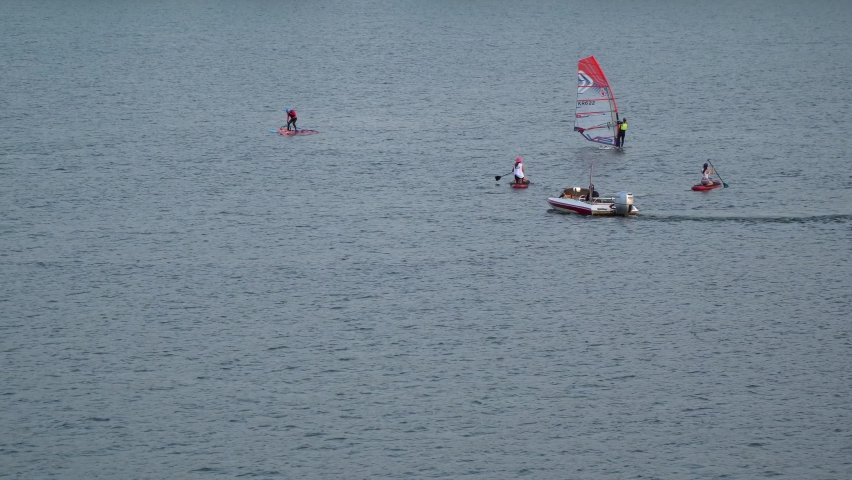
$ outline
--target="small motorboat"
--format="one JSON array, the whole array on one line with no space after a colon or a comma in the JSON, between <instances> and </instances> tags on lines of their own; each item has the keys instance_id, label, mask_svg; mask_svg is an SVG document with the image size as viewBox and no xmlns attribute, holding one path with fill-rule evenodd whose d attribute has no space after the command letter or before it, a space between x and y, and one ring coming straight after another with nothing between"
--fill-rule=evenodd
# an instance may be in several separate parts
<instances>
[{"instance_id":1,"label":"small motorboat","mask_svg":"<svg viewBox=\"0 0 852 480\"><path fill-rule=\"evenodd\" d=\"M628 192L619 192L613 195L600 196L591 182L591 169L590 172L590 187L573 187L567 188L557 197L548 197L547 202L557 211L563 213L574 213L582 215L605 216L621 216L638 215L638 210L633 204L633 194Z\"/></svg>"},{"instance_id":2,"label":"small motorboat","mask_svg":"<svg viewBox=\"0 0 852 480\"><path fill-rule=\"evenodd\" d=\"M706 191L718 188L724 185L721 181L711 181L711 184L700 184L694 185L690 188L694 191Z\"/></svg>"},{"instance_id":3,"label":"small motorboat","mask_svg":"<svg viewBox=\"0 0 852 480\"><path fill-rule=\"evenodd\" d=\"M587 200L589 190L583 187L566 188L558 197L551 197L547 198L548 203L557 211L563 213L574 213L582 215L624 216L637 215L639 210L633 205L633 194L628 192L619 192L611 196L593 196L591 200Z\"/></svg>"}]
</instances>

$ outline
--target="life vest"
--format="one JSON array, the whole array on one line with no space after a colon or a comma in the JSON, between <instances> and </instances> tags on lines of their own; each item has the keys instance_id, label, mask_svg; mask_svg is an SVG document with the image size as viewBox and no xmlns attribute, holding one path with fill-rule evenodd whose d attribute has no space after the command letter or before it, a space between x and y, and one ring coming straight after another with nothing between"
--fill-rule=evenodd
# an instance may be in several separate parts
<instances>
[{"instance_id":1,"label":"life vest","mask_svg":"<svg viewBox=\"0 0 852 480\"><path fill-rule=\"evenodd\" d=\"M297 116L295 110L290 110L290 112L288 114L288 118L293 118L293 119L297 118Z\"/></svg>"},{"instance_id":2,"label":"life vest","mask_svg":"<svg viewBox=\"0 0 852 480\"><path fill-rule=\"evenodd\" d=\"M623 131L626 131L628 128L628 126L626 122L622 122L621 125L620 129Z\"/></svg>"}]
</instances>

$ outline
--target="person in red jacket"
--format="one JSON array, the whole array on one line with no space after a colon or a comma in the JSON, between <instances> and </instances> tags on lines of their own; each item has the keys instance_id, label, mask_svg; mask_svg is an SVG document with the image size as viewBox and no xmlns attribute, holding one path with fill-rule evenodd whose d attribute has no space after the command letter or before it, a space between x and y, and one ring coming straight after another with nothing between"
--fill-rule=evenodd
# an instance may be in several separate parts
<instances>
[{"instance_id":1,"label":"person in red jacket","mask_svg":"<svg viewBox=\"0 0 852 480\"><path fill-rule=\"evenodd\" d=\"M294 130L297 131L299 130L296 127L297 115L295 110L287 109L286 108L287 118L287 125L286 127L289 132L290 130L290 125L292 124Z\"/></svg>"}]
</instances>

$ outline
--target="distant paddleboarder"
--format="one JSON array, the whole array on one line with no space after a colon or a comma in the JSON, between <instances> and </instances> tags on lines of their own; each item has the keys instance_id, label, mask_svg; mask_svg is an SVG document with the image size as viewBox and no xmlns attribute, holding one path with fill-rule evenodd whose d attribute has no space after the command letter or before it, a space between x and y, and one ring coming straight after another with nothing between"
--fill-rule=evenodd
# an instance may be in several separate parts
<instances>
[{"instance_id":1,"label":"distant paddleboarder","mask_svg":"<svg viewBox=\"0 0 852 480\"><path fill-rule=\"evenodd\" d=\"M523 164L523 160L521 157L517 157L513 170L514 178L515 178L514 183L519 184L527 184L531 182L525 177L525 173Z\"/></svg>"},{"instance_id":2,"label":"distant paddleboarder","mask_svg":"<svg viewBox=\"0 0 852 480\"><path fill-rule=\"evenodd\" d=\"M291 109L286 109L287 117L287 124L286 128L289 132L290 130L291 123L294 131L298 131L296 126L297 116L296 111Z\"/></svg>"},{"instance_id":3,"label":"distant paddleboarder","mask_svg":"<svg viewBox=\"0 0 852 480\"><path fill-rule=\"evenodd\" d=\"M714 183L710 178L711 174L715 173L713 168L707 163L704 163L703 165L701 183L703 185L711 185Z\"/></svg>"}]
</instances>

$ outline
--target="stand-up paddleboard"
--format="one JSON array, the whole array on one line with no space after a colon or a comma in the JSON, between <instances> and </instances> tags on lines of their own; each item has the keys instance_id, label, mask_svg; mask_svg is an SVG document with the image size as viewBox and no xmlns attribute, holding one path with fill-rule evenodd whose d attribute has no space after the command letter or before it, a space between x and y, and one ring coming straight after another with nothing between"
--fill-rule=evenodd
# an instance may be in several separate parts
<instances>
[{"instance_id":1,"label":"stand-up paddleboard","mask_svg":"<svg viewBox=\"0 0 852 480\"><path fill-rule=\"evenodd\" d=\"M528 183L520 183L522 184L514 183L514 182L509 185L513 188L517 188L522 189L528 188L530 184Z\"/></svg>"},{"instance_id":2,"label":"stand-up paddleboard","mask_svg":"<svg viewBox=\"0 0 852 480\"><path fill-rule=\"evenodd\" d=\"M269 129L270 133L274 133L285 136L297 136L319 134L319 131L307 129L302 129L291 131L284 129L275 130Z\"/></svg>"},{"instance_id":3,"label":"stand-up paddleboard","mask_svg":"<svg viewBox=\"0 0 852 480\"><path fill-rule=\"evenodd\" d=\"M691 189L694 191L706 191L718 188L722 186L722 182L718 181L714 181L711 185L706 185L700 184L692 186Z\"/></svg>"}]
</instances>

